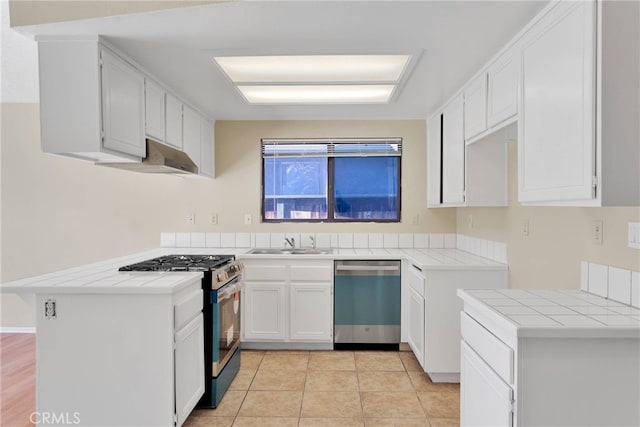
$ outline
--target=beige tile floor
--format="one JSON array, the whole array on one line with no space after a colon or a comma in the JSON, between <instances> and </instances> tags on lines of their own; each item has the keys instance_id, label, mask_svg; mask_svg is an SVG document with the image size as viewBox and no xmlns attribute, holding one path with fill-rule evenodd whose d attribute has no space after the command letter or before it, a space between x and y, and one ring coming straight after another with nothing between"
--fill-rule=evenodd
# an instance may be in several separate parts
<instances>
[{"instance_id":1,"label":"beige tile floor","mask_svg":"<svg viewBox=\"0 0 640 427\"><path fill-rule=\"evenodd\" d=\"M294 351L245 351L242 354L240 371L216 410L195 410L184 425L188 427L201 426L445 426L459 426L459 384L435 384L430 381L411 352Z\"/></svg>"}]
</instances>

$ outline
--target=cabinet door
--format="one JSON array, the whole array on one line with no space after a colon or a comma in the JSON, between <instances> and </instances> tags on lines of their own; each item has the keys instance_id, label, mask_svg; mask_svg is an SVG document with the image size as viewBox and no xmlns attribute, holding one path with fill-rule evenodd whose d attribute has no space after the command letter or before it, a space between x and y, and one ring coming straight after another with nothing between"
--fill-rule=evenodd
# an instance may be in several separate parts
<instances>
[{"instance_id":1,"label":"cabinet door","mask_svg":"<svg viewBox=\"0 0 640 427\"><path fill-rule=\"evenodd\" d=\"M502 426L509 427L513 425L512 401L513 397L512 389L497 376L471 348L465 342L461 340L461 363L460 426L487 426L498 427Z\"/></svg>"},{"instance_id":2,"label":"cabinet door","mask_svg":"<svg viewBox=\"0 0 640 427\"><path fill-rule=\"evenodd\" d=\"M214 130L214 124L203 118L201 120L201 149L200 170L200 174L213 178L215 177L215 153Z\"/></svg>"},{"instance_id":3,"label":"cabinet door","mask_svg":"<svg viewBox=\"0 0 640 427\"><path fill-rule=\"evenodd\" d=\"M164 143L165 137L165 91L158 85L149 79L145 79L145 129L147 136Z\"/></svg>"},{"instance_id":4,"label":"cabinet door","mask_svg":"<svg viewBox=\"0 0 640 427\"><path fill-rule=\"evenodd\" d=\"M482 74L468 84L464 91L464 131L465 139L469 139L479 134L487 129L486 103L487 101L487 74L483 72Z\"/></svg>"},{"instance_id":5,"label":"cabinet door","mask_svg":"<svg viewBox=\"0 0 640 427\"><path fill-rule=\"evenodd\" d=\"M166 143L182 150L183 126L183 105L180 100L168 93L166 95L166 118L165 122L166 124L165 139Z\"/></svg>"},{"instance_id":6,"label":"cabinet door","mask_svg":"<svg viewBox=\"0 0 640 427\"><path fill-rule=\"evenodd\" d=\"M413 288L409 287L408 292L408 343L420 365L424 367L424 324L425 320L424 315L425 302L423 297L416 292Z\"/></svg>"},{"instance_id":7,"label":"cabinet door","mask_svg":"<svg viewBox=\"0 0 640 427\"><path fill-rule=\"evenodd\" d=\"M464 162L465 144L463 130L463 103L462 94L449 104L443 111L443 119L442 134L443 132L442 173L443 203L458 204L464 202Z\"/></svg>"},{"instance_id":8,"label":"cabinet door","mask_svg":"<svg viewBox=\"0 0 640 427\"><path fill-rule=\"evenodd\" d=\"M144 136L144 76L130 65L107 50L102 49L101 53L102 61L101 73L102 85L102 99L104 140L103 144L105 148L141 157L146 157L146 148Z\"/></svg>"},{"instance_id":9,"label":"cabinet door","mask_svg":"<svg viewBox=\"0 0 640 427\"><path fill-rule=\"evenodd\" d=\"M247 282L243 294L244 339L249 341L254 339L263 340L283 340L287 338L286 323L286 316L288 309L287 304L286 287L286 283L251 283Z\"/></svg>"},{"instance_id":10,"label":"cabinet door","mask_svg":"<svg viewBox=\"0 0 640 427\"><path fill-rule=\"evenodd\" d=\"M317 341L332 342L333 318L333 305L331 287L331 283L290 283L290 339L293 341Z\"/></svg>"},{"instance_id":11,"label":"cabinet door","mask_svg":"<svg viewBox=\"0 0 640 427\"><path fill-rule=\"evenodd\" d=\"M522 48L522 94L518 152L519 202L586 200L594 198L593 178L595 174L595 25L595 3L589 2L563 2L555 8L525 36Z\"/></svg>"},{"instance_id":12,"label":"cabinet door","mask_svg":"<svg viewBox=\"0 0 640 427\"><path fill-rule=\"evenodd\" d=\"M201 130L200 115L194 110L187 106L184 106L183 111L183 150L200 169L201 145Z\"/></svg>"},{"instance_id":13,"label":"cabinet door","mask_svg":"<svg viewBox=\"0 0 640 427\"><path fill-rule=\"evenodd\" d=\"M203 317L202 313L183 328L175 333L175 393L177 422L177 426L182 425L204 393L205 380L204 365L204 338Z\"/></svg>"},{"instance_id":14,"label":"cabinet door","mask_svg":"<svg viewBox=\"0 0 640 427\"><path fill-rule=\"evenodd\" d=\"M488 68L487 126L492 127L517 114L517 97L519 64L515 49L513 48L505 53Z\"/></svg>"},{"instance_id":15,"label":"cabinet door","mask_svg":"<svg viewBox=\"0 0 640 427\"><path fill-rule=\"evenodd\" d=\"M441 194L441 158L442 153L441 138L441 126L442 114L437 114L429 119L427 123L427 202L429 206L436 206L442 203Z\"/></svg>"}]
</instances>

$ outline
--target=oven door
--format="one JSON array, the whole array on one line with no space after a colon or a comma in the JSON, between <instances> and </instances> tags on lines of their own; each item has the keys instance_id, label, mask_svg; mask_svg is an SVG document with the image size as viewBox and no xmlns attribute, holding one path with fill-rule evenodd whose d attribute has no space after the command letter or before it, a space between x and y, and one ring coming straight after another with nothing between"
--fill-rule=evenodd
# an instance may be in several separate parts
<instances>
[{"instance_id":1,"label":"oven door","mask_svg":"<svg viewBox=\"0 0 640 427\"><path fill-rule=\"evenodd\" d=\"M214 336L212 366L212 374L214 378L218 376L240 343L241 314L240 309L240 302L241 288L245 285L240 276L221 287L216 292L216 297L213 302Z\"/></svg>"}]
</instances>

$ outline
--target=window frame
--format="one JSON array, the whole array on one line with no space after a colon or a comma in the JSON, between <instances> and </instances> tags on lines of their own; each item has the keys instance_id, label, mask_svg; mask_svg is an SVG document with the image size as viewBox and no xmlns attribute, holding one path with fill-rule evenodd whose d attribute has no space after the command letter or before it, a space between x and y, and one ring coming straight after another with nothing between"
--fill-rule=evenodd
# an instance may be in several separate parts
<instances>
[{"instance_id":1,"label":"window frame","mask_svg":"<svg viewBox=\"0 0 640 427\"><path fill-rule=\"evenodd\" d=\"M401 147L404 139L400 137L386 138L378 138L364 137L362 138L336 138L330 139L324 138L318 139L310 138L300 139L296 138L292 139L282 138L262 138L260 159L261 163L261 222L264 223L400 223L402 219L401 205L402 193L402 154L394 157L398 157L397 170L397 191L396 204L395 208L397 213L397 219L372 218L370 219L348 218L335 218L335 161L336 157L332 156L327 156L327 218L306 218L296 219L288 218L278 219L266 218L265 213L265 158L262 152L262 148L265 141L307 141L311 142L318 141L354 141L364 142L368 140L374 140L378 141L383 139L392 140L398 140ZM384 157L391 157L393 156L381 156Z\"/></svg>"}]
</instances>

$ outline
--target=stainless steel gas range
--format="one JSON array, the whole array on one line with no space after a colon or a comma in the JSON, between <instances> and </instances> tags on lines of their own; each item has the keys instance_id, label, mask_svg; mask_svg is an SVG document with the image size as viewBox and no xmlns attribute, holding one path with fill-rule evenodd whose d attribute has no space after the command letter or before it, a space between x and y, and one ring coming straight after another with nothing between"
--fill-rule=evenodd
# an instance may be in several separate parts
<instances>
[{"instance_id":1,"label":"stainless steel gas range","mask_svg":"<svg viewBox=\"0 0 640 427\"><path fill-rule=\"evenodd\" d=\"M205 391L197 406L203 408L216 408L240 368L240 332L241 324L240 301L240 291L243 285L242 277L243 265L232 255L167 255L120 268L120 271L202 271L204 276L202 281L205 355Z\"/></svg>"}]
</instances>

